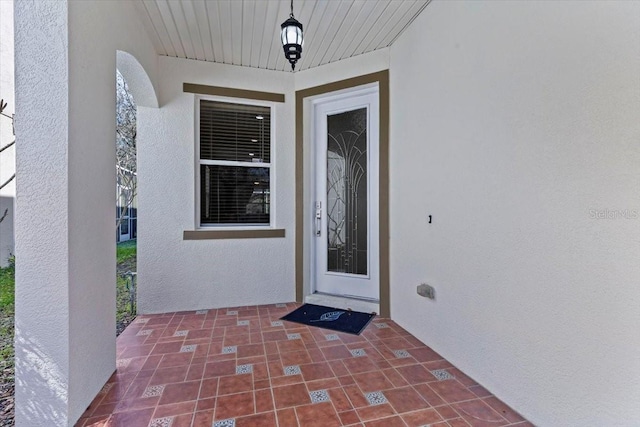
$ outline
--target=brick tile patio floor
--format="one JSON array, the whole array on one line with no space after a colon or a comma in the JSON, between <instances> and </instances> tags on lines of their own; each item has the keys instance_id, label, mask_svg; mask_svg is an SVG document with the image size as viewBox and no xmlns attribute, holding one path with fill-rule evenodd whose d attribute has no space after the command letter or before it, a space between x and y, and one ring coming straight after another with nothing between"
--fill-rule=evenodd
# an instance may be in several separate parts
<instances>
[{"instance_id":1,"label":"brick tile patio floor","mask_svg":"<svg viewBox=\"0 0 640 427\"><path fill-rule=\"evenodd\" d=\"M279 320L281 316L298 307L296 303L216 309L140 316L117 338L117 368L76 426L171 427L253 427L410 426L533 426L518 414L431 349L389 319L376 317L359 336Z\"/></svg>"}]
</instances>

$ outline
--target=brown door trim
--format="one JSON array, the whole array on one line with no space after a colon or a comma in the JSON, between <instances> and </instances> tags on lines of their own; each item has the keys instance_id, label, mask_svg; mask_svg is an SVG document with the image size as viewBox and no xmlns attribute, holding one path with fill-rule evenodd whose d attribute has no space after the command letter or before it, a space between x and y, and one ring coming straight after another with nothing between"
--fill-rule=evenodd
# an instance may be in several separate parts
<instances>
[{"instance_id":1,"label":"brown door trim","mask_svg":"<svg viewBox=\"0 0 640 427\"><path fill-rule=\"evenodd\" d=\"M389 70L379 72L296 91L296 154L295 170L296 188L295 262L296 301L303 302L303 286L304 276L303 272L304 258L303 248L304 244L304 208L303 204L304 190L304 162L303 158L304 150L303 142L304 138L304 102L306 98L373 83L378 83L379 89L380 114L379 121L379 216L380 220L379 229L379 239L380 257L379 261L380 275L380 316L390 317L390 286L389 255L389 119Z\"/></svg>"}]
</instances>

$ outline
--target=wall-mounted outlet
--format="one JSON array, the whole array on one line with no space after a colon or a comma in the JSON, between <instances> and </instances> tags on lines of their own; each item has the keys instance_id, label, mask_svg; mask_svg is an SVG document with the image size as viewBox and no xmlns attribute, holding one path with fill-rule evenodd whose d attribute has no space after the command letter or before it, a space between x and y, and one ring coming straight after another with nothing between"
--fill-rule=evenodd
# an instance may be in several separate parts
<instances>
[{"instance_id":1,"label":"wall-mounted outlet","mask_svg":"<svg viewBox=\"0 0 640 427\"><path fill-rule=\"evenodd\" d=\"M435 288L432 286L425 283L421 284L417 286L417 291L418 295L431 299L435 299Z\"/></svg>"}]
</instances>

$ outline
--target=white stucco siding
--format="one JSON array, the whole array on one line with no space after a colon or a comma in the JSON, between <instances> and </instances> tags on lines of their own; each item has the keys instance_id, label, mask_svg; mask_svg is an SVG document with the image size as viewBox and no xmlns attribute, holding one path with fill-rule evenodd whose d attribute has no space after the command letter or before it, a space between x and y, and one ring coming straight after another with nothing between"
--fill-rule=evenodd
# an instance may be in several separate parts
<instances>
[{"instance_id":1,"label":"white stucco siding","mask_svg":"<svg viewBox=\"0 0 640 427\"><path fill-rule=\"evenodd\" d=\"M70 416L78 417L86 410L88 396L94 396L115 369L115 342L113 338L115 321L115 188L115 85L116 51L120 49L138 56L151 75L155 74L156 57L153 47L139 22L132 4L127 2L73 2L69 2L69 149L68 153L69 177L69 235L70 363L72 367L70 385ZM149 79L140 71L139 79Z\"/></svg>"},{"instance_id":2,"label":"white stucco siding","mask_svg":"<svg viewBox=\"0 0 640 427\"><path fill-rule=\"evenodd\" d=\"M295 193L294 170L295 160L294 137L294 82L292 74L163 57L160 61L160 110L139 108L138 173L139 196L138 231L138 308L140 312L149 313L282 302L295 300L294 267L294 235ZM197 229L195 206L195 170L196 164L195 139L195 94L182 92L184 82L191 83L285 94L285 103L275 103L275 139L272 166L272 178L275 182L275 228L285 229L285 238L203 240L183 240L183 231Z\"/></svg>"},{"instance_id":3,"label":"white stucco siding","mask_svg":"<svg viewBox=\"0 0 640 427\"><path fill-rule=\"evenodd\" d=\"M640 422L640 363L637 347L640 337L640 144L640 4L632 2L432 2L391 48L391 288L392 318L539 426L615 425L632 426ZM416 286L423 281L436 287L436 301L416 296Z\"/></svg>"},{"instance_id":4,"label":"white stucco siding","mask_svg":"<svg viewBox=\"0 0 640 427\"><path fill-rule=\"evenodd\" d=\"M385 48L374 51L309 69L295 73L295 82L296 90L301 90L352 78L372 73L389 69L390 61L390 48Z\"/></svg>"},{"instance_id":5,"label":"white stucco siding","mask_svg":"<svg viewBox=\"0 0 640 427\"><path fill-rule=\"evenodd\" d=\"M16 425L73 425L115 369L115 205L115 74L117 50L135 52L151 75L155 73L155 53L137 18L131 2L75 1L15 2L16 47L16 117L18 174L16 228L17 243L16 298Z\"/></svg>"},{"instance_id":6,"label":"white stucco siding","mask_svg":"<svg viewBox=\"0 0 640 427\"><path fill-rule=\"evenodd\" d=\"M68 194L67 162L68 104L67 36L66 7L65 2L50 2L27 8L18 1L15 16L15 46L17 51L23 53L15 57L16 73L16 133L21 143L17 145L17 172L19 177L15 226L18 257L24 258L16 265L16 424L35 425L34 420L53 425L65 425L71 422L67 412L69 372L69 320L69 304L67 292L68 266L66 202Z\"/></svg>"}]
</instances>

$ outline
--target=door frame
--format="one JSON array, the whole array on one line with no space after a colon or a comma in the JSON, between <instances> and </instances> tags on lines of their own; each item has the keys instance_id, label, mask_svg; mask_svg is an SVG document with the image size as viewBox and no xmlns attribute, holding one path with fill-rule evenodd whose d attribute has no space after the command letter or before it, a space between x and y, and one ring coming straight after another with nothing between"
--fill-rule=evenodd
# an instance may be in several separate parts
<instances>
[{"instance_id":1,"label":"door frame","mask_svg":"<svg viewBox=\"0 0 640 427\"><path fill-rule=\"evenodd\" d=\"M329 295L366 300L377 304L379 300L379 240L378 236L379 194L378 166L379 162L379 89L377 84L370 84L347 90L335 92L311 98L313 119L309 134L312 138L312 159L310 171L310 189L314 203L319 200L324 204L322 211L322 238L314 237L310 246L312 253L311 258L310 293L319 292L320 281L327 285L331 282L344 281L345 288L343 293L334 293L324 290ZM327 225L329 206L326 195L327 167L327 153L328 147L327 136L329 115L366 108L367 126L366 158L367 170L366 188L367 198L367 273L363 275L356 275L326 271ZM365 286L364 293L375 292L375 297L356 296L353 290L356 282L358 287ZM318 129L319 123L324 123L324 129ZM375 111L375 116L370 115Z\"/></svg>"},{"instance_id":2,"label":"door frame","mask_svg":"<svg viewBox=\"0 0 640 427\"><path fill-rule=\"evenodd\" d=\"M377 85L379 93L379 265L380 285L379 296L380 316L390 317L389 248L389 77L389 70L383 71L296 91L296 111L295 115L296 125L295 182L296 188L295 267L296 301L301 302L311 293L311 257L314 253L311 249L312 227L312 201L314 189L310 187L312 169L311 164L312 143L311 126L313 110L312 99L332 95L339 91L350 92L360 87Z\"/></svg>"}]
</instances>

